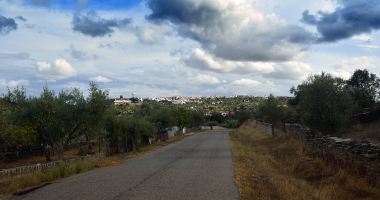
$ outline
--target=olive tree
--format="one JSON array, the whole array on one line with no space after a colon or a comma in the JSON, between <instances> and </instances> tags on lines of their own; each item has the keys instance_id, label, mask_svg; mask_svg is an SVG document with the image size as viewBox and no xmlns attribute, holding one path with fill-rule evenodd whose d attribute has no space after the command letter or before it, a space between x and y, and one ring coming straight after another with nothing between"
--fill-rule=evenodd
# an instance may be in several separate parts
<instances>
[{"instance_id":1,"label":"olive tree","mask_svg":"<svg viewBox=\"0 0 380 200\"><path fill-rule=\"evenodd\" d=\"M315 131L319 131L326 135L328 134L333 135L340 135L346 131L349 126L354 107L354 104L349 92L345 86L345 82L341 79L332 77L332 75L322 72L321 74L311 75L302 83L302 92L300 95L300 100L297 107L297 111L300 116L302 123Z\"/></svg>"}]
</instances>

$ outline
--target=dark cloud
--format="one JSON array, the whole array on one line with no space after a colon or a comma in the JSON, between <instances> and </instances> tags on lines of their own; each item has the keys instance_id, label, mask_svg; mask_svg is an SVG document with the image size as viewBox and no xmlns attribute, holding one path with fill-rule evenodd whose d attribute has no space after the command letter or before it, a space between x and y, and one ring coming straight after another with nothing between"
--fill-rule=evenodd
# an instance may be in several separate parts
<instances>
[{"instance_id":1,"label":"dark cloud","mask_svg":"<svg viewBox=\"0 0 380 200\"><path fill-rule=\"evenodd\" d=\"M81 15L79 12L75 13L72 22L73 26L73 30L92 37L102 37L107 36L105 35L111 36L114 32L113 28L124 28L128 25L132 23L132 19L128 18L127 18L120 20L114 19L108 20L101 18L94 10L90 10L92 11L87 12L87 15Z\"/></svg>"},{"instance_id":2,"label":"dark cloud","mask_svg":"<svg viewBox=\"0 0 380 200\"><path fill-rule=\"evenodd\" d=\"M5 35L9 33L9 32L13 30L17 30L17 26L18 26L14 19L10 18L6 18L6 17L0 15L0 33L1 35Z\"/></svg>"},{"instance_id":3,"label":"dark cloud","mask_svg":"<svg viewBox=\"0 0 380 200\"><path fill-rule=\"evenodd\" d=\"M97 60L95 59L99 58L99 56L94 54L91 55L86 52L77 50L75 49L74 45L70 45L70 51L71 51L70 53L72 57L73 58L81 61L88 60Z\"/></svg>"},{"instance_id":4,"label":"dark cloud","mask_svg":"<svg viewBox=\"0 0 380 200\"><path fill-rule=\"evenodd\" d=\"M335 11L331 13L329 12L318 11L317 15L311 15L307 9L302 14L301 22L307 24L316 26L317 30L321 35L317 42L335 42L340 40L349 38L355 35L359 35L365 33L370 33L374 30L380 30L380 1L376 0L363 0L359 1L349 0L338 0L341 6L335 9Z\"/></svg>"},{"instance_id":5,"label":"dark cloud","mask_svg":"<svg viewBox=\"0 0 380 200\"><path fill-rule=\"evenodd\" d=\"M22 20L20 21L26 22L28 20L26 19L21 16L18 16L14 18L17 20Z\"/></svg>"},{"instance_id":6,"label":"dark cloud","mask_svg":"<svg viewBox=\"0 0 380 200\"><path fill-rule=\"evenodd\" d=\"M251 61L285 61L297 58L315 41L316 37L310 32L301 27L284 24L277 19L277 16L266 16L253 8L245 5L239 4L231 0L222 2L207 0L202 1L184 0L147 0L147 6L152 10L151 14L146 16L146 19L155 23L163 23L167 21L174 25L179 35L183 37L192 39L201 43L204 49L218 57L230 60ZM221 6L230 3L226 6Z\"/></svg>"},{"instance_id":7,"label":"dark cloud","mask_svg":"<svg viewBox=\"0 0 380 200\"><path fill-rule=\"evenodd\" d=\"M0 59L8 59L23 60L29 59L30 55L29 54L25 52L21 52L21 53L12 54L4 53L0 53Z\"/></svg>"}]
</instances>

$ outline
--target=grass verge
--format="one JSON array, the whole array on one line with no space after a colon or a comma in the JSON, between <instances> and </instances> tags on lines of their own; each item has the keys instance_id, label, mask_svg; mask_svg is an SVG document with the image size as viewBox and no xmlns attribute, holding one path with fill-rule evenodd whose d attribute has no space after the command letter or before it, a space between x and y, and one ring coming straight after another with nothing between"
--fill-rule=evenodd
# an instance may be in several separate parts
<instances>
[{"instance_id":1,"label":"grass verge","mask_svg":"<svg viewBox=\"0 0 380 200\"><path fill-rule=\"evenodd\" d=\"M79 162L72 166L67 166L65 162L60 162L58 167L47 171L28 175L21 178L8 181L4 181L0 182L0 197L8 194L13 193L45 183L57 181L65 177L81 173L96 168L103 168L117 165L123 163L125 159L138 157L145 154L156 151L159 148L186 138L192 135L179 135L167 141L163 142L155 143L151 145L141 148L140 152L135 151L124 154L115 155L110 157L107 157L87 163ZM204 130L195 132L197 133L206 131Z\"/></svg>"},{"instance_id":2,"label":"grass verge","mask_svg":"<svg viewBox=\"0 0 380 200\"><path fill-rule=\"evenodd\" d=\"M290 199L294 200L315 199L331 200L342 199L348 200L355 199L380 199L380 191L379 186L372 186L363 179L352 176L349 171L328 165L323 160L309 158L305 153L303 145L298 141L286 139L285 134L280 134L269 138L266 134L256 127L248 124L244 124L238 129L230 133L230 143L233 154L233 161L235 166L236 178L236 184L238 185L241 195L241 199Z\"/></svg>"}]
</instances>

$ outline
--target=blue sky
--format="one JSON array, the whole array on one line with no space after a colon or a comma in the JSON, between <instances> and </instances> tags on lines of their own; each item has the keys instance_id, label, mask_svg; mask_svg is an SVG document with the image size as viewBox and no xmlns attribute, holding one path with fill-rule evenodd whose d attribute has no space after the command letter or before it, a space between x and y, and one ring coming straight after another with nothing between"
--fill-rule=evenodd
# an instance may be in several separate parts
<instances>
[{"instance_id":1,"label":"blue sky","mask_svg":"<svg viewBox=\"0 0 380 200\"><path fill-rule=\"evenodd\" d=\"M28 95L39 95L47 82L49 88L57 91L78 86L86 95L89 81L95 81L103 89L109 89L111 98L120 96L129 97L133 91L140 97L176 96L233 95L243 94L256 95L289 95L289 87L298 85L310 74L315 74L324 71L341 78L348 79L356 69L366 69L380 76L379 62L380 32L380 2L371 0L356 1L352 0L317 0L313 1L291 0L169 0L120 1L69 0L0 0L0 93L6 93L7 88L26 86Z\"/></svg>"}]
</instances>

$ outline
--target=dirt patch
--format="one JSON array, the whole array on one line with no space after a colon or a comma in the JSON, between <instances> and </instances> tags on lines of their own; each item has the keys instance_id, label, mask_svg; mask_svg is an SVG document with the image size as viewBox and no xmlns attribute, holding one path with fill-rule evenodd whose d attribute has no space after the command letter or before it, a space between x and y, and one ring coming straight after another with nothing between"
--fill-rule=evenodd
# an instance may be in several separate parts
<instances>
[{"instance_id":1,"label":"dirt patch","mask_svg":"<svg viewBox=\"0 0 380 200\"><path fill-rule=\"evenodd\" d=\"M285 134L278 134L270 138L255 126L245 124L235 132L230 132L230 141L236 173L236 183L240 189L242 199L317 199L329 200L342 199L348 200L355 199L380 199L380 188L372 186L359 177L355 177L347 170L328 165L322 160L309 158L305 153L303 145L298 141L286 139Z\"/></svg>"}]
</instances>

